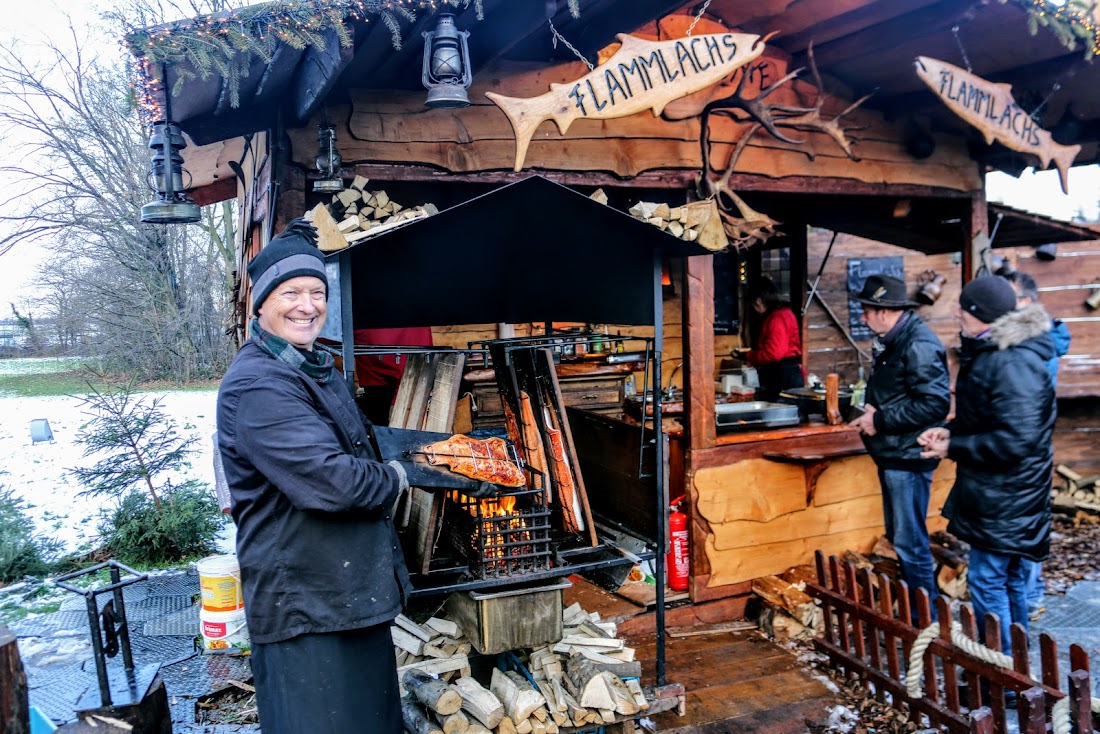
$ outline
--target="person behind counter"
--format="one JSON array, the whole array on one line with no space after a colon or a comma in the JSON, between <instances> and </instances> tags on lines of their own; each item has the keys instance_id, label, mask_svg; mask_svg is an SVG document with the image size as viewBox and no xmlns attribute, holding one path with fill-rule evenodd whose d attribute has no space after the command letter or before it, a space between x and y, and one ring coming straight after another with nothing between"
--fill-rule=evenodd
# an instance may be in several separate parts
<instances>
[{"instance_id":1,"label":"person behind counter","mask_svg":"<svg viewBox=\"0 0 1100 734\"><path fill-rule=\"evenodd\" d=\"M961 290L958 313L961 329L961 352L955 394L955 417L944 427L930 428L919 437L924 457L954 460L957 478L941 513L949 520L948 531L969 544L968 587L983 640L986 612L994 612L1000 619L1002 641L1009 640L1011 622L1028 628L1028 581L1033 563L1043 561L1049 552L1051 529L1051 480L1053 469L1052 437L1056 414L1054 391L1046 362L1054 355L1049 316L1039 303L1017 310L1016 295L1008 282L997 276L980 276Z\"/></svg>"},{"instance_id":2,"label":"person behind counter","mask_svg":"<svg viewBox=\"0 0 1100 734\"><path fill-rule=\"evenodd\" d=\"M922 586L933 603L937 594L927 523L933 473L939 462L936 458L922 458L918 437L928 428L943 425L950 409L950 383L946 351L938 338L913 310L919 305L908 299L906 284L898 278L878 274L869 276L856 299L864 306L862 320L876 336L874 366L867 384L865 411L849 424L859 429L868 452L876 464L881 490L886 538L892 543L900 561L902 574L912 594ZM935 621L935 605L931 609Z\"/></svg>"},{"instance_id":3,"label":"person behind counter","mask_svg":"<svg viewBox=\"0 0 1100 734\"><path fill-rule=\"evenodd\" d=\"M296 219L248 264L256 321L222 382L217 407L218 443L231 498L246 617L252 642L252 663L260 721L265 734L301 734L305 732L401 732L402 719L390 624L400 610L408 580L390 510L408 486L404 468L397 462L380 463L371 446L368 430L345 381L334 369L332 356L313 347L326 318L328 282L314 227Z\"/></svg>"},{"instance_id":4,"label":"person behind counter","mask_svg":"<svg viewBox=\"0 0 1100 734\"><path fill-rule=\"evenodd\" d=\"M802 353L801 336L798 322L788 302L783 300L771 279L763 276L750 292L751 303L755 312L764 316L756 349L733 349L733 355L743 359L757 369L760 386L758 396L761 400L775 401L783 390L805 386L805 379L801 362Z\"/></svg>"}]
</instances>

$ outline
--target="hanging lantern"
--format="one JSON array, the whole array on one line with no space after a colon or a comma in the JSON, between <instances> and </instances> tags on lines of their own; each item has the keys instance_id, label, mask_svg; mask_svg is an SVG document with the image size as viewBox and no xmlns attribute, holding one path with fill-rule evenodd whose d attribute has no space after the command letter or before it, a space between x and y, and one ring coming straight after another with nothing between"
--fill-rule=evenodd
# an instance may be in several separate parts
<instances>
[{"instance_id":1,"label":"hanging lantern","mask_svg":"<svg viewBox=\"0 0 1100 734\"><path fill-rule=\"evenodd\" d=\"M158 121L151 124L149 147L153 152L151 161L152 165L148 180L150 187L157 195L157 200L142 206L140 222L158 224L194 223L201 219L200 208L192 199L185 196L184 192L191 184L191 176L183 167L183 158L180 152L186 145L179 124L169 121Z\"/></svg>"},{"instance_id":2,"label":"hanging lantern","mask_svg":"<svg viewBox=\"0 0 1100 734\"><path fill-rule=\"evenodd\" d=\"M468 31L458 31L454 23L454 15L450 13L441 13L435 31L422 33L424 40L424 51L422 73L422 83L429 92L424 105L433 108L443 108L464 107L470 104L466 90L471 85L470 61L467 43Z\"/></svg>"},{"instance_id":3,"label":"hanging lantern","mask_svg":"<svg viewBox=\"0 0 1100 734\"><path fill-rule=\"evenodd\" d=\"M336 133L334 125L319 125L318 130L318 151L315 162L318 171L323 178L312 183L314 192L335 193L344 190L344 184L338 173L342 165L342 159L336 148Z\"/></svg>"}]
</instances>

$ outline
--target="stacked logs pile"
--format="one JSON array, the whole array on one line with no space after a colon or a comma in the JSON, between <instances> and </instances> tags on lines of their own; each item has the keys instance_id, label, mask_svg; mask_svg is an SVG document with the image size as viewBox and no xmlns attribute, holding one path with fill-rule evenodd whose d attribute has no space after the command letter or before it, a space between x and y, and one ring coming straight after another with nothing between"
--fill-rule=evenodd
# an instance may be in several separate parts
<instances>
[{"instance_id":1,"label":"stacked logs pile","mask_svg":"<svg viewBox=\"0 0 1100 734\"><path fill-rule=\"evenodd\" d=\"M647 202L642 201L629 208L628 213L632 216L653 225L666 232L685 241L694 242L712 251L724 250L729 244L715 201L712 198L679 206L671 206L666 203ZM589 197L606 205L609 200L601 188Z\"/></svg>"},{"instance_id":2,"label":"stacked logs pile","mask_svg":"<svg viewBox=\"0 0 1100 734\"><path fill-rule=\"evenodd\" d=\"M526 671L493 669L488 689L471 675L468 657L471 647L454 621L433 617L422 625L400 616L392 630L399 665L398 672L403 694L402 709L405 729L412 734L555 734L564 728L612 723L646 710L649 706L640 685L641 665L635 658L635 651L615 636L615 626L573 604L563 612L563 639L557 643L514 653Z\"/></svg>"},{"instance_id":3,"label":"stacked logs pile","mask_svg":"<svg viewBox=\"0 0 1100 734\"><path fill-rule=\"evenodd\" d=\"M783 642L810 639L823 630L823 618L819 602L805 593L805 584L807 580L815 578L810 567L796 566L779 576L765 576L753 580L752 587L758 606L757 622L760 629L777 642Z\"/></svg>"},{"instance_id":4,"label":"stacked logs pile","mask_svg":"<svg viewBox=\"0 0 1100 734\"><path fill-rule=\"evenodd\" d=\"M1061 481L1060 485L1054 485L1052 496L1054 511L1072 516L1080 512L1095 515L1100 515L1100 475L1093 475L1085 476L1064 465L1060 464L1056 468L1055 473Z\"/></svg>"},{"instance_id":5,"label":"stacked logs pile","mask_svg":"<svg viewBox=\"0 0 1100 734\"><path fill-rule=\"evenodd\" d=\"M319 246L322 251L337 250L406 223L438 213L438 209L431 203L406 208L390 198L385 190L370 191L366 188L369 181L366 177L356 176L349 188L333 195L330 204L319 203L305 216L319 231Z\"/></svg>"}]
</instances>

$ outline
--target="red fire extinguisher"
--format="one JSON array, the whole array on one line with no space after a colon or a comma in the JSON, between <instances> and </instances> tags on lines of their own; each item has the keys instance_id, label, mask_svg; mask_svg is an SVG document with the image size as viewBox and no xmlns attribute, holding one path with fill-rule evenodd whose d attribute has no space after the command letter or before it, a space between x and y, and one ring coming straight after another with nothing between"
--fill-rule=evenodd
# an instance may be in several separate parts
<instances>
[{"instance_id":1,"label":"red fire extinguisher","mask_svg":"<svg viewBox=\"0 0 1100 734\"><path fill-rule=\"evenodd\" d=\"M675 591L687 591L690 572L688 516L679 510L685 498L681 496L670 505L669 526L669 536L670 546L666 563L669 588Z\"/></svg>"}]
</instances>

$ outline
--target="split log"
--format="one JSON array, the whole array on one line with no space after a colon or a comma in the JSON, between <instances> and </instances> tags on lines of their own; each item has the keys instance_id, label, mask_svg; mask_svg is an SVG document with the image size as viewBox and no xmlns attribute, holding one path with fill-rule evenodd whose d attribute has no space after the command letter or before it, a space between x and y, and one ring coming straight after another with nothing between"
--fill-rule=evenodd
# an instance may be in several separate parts
<instances>
[{"instance_id":1,"label":"split log","mask_svg":"<svg viewBox=\"0 0 1100 734\"><path fill-rule=\"evenodd\" d=\"M440 634L450 638L458 638L460 635L460 630L457 624L451 620L432 617L425 622L424 626L436 631Z\"/></svg>"},{"instance_id":2,"label":"split log","mask_svg":"<svg viewBox=\"0 0 1100 734\"><path fill-rule=\"evenodd\" d=\"M578 701L581 707L611 710L626 715L637 713L638 709L629 690L620 678L612 673L601 670L593 663L580 655L573 655L568 662L567 677L579 695Z\"/></svg>"},{"instance_id":3,"label":"split log","mask_svg":"<svg viewBox=\"0 0 1100 734\"><path fill-rule=\"evenodd\" d=\"M484 688L474 679L470 677L463 677L454 682L453 686L458 692L462 699L462 709L471 715L487 728L492 729L499 724L505 713L503 704L489 691Z\"/></svg>"},{"instance_id":4,"label":"split log","mask_svg":"<svg viewBox=\"0 0 1100 734\"><path fill-rule=\"evenodd\" d=\"M771 604L785 610L801 624L808 627L814 627L816 618L819 614L819 608L816 604L814 599L796 586L783 581L775 576L763 576L753 580L752 585L753 592Z\"/></svg>"},{"instance_id":5,"label":"split log","mask_svg":"<svg viewBox=\"0 0 1100 734\"><path fill-rule=\"evenodd\" d=\"M530 717L540 707L544 705L545 699L541 693L533 688L520 674L510 671L505 673L494 667L489 690L503 703L505 712L513 721L519 721Z\"/></svg>"},{"instance_id":6,"label":"split log","mask_svg":"<svg viewBox=\"0 0 1100 734\"><path fill-rule=\"evenodd\" d=\"M403 676L402 681L405 688L424 706L442 715L448 715L458 712L462 706L462 697L450 686L437 678L416 670L409 670Z\"/></svg>"},{"instance_id":7,"label":"split log","mask_svg":"<svg viewBox=\"0 0 1100 734\"><path fill-rule=\"evenodd\" d=\"M502 719L496 730L496 734L518 734L516 727L512 719L506 715Z\"/></svg>"},{"instance_id":8,"label":"split log","mask_svg":"<svg viewBox=\"0 0 1100 734\"><path fill-rule=\"evenodd\" d=\"M444 734L443 730L436 725L428 716L424 709L420 707L412 697L407 696L401 699L402 718L405 728L413 734Z\"/></svg>"},{"instance_id":9,"label":"split log","mask_svg":"<svg viewBox=\"0 0 1100 734\"><path fill-rule=\"evenodd\" d=\"M444 734L467 734L470 724L469 719L463 711L459 711L445 716L436 714L435 718L443 729Z\"/></svg>"},{"instance_id":10,"label":"split log","mask_svg":"<svg viewBox=\"0 0 1100 734\"><path fill-rule=\"evenodd\" d=\"M431 632L409 619L400 613L394 620L395 624L411 634L426 642L430 642L433 636Z\"/></svg>"},{"instance_id":11,"label":"split log","mask_svg":"<svg viewBox=\"0 0 1100 734\"><path fill-rule=\"evenodd\" d=\"M402 628L397 626L390 627L391 637L395 646L404 650L413 655L421 656L423 652L424 641L408 632Z\"/></svg>"}]
</instances>

